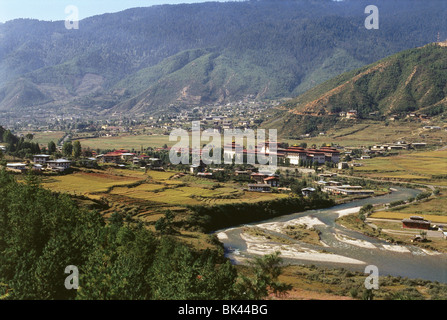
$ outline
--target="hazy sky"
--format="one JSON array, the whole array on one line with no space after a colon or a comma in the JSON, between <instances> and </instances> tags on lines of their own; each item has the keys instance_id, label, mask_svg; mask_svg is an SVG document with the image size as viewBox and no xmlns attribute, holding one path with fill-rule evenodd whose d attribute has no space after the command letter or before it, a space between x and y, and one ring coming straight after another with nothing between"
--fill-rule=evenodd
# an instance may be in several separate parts
<instances>
[{"instance_id":1,"label":"hazy sky","mask_svg":"<svg viewBox=\"0 0 447 320\"><path fill-rule=\"evenodd\" d=\"M198 2L208 2L209 0L0 0L0 22L4 22L10 20L18 18L32 18L42 20L64 20L69 16L65 12L65 8L70 5L78 7L80 20L84 18L99 14L116 12L135 7L146 7L154 5L165 4L191 3ZM222 2L223 0L211 0Z\"/></svg>"}]
</instances>

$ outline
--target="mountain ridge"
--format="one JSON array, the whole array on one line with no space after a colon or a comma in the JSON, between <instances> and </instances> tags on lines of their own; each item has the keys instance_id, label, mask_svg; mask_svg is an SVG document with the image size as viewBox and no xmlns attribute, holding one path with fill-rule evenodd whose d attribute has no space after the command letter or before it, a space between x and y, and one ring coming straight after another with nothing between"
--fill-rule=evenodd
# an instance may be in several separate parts
<instances>
[{"instance_id":1,"label":"mountain ridge","mask_svg":"<svg viewBox=\"0 0 447 320\"><path fill-rule=\"evenodd\" d=\"M341 2L301 0L273 1L256 1L170 5L130 9L118 13L101 15L81 20L79 30L65 30L63 22L47 22L21 19L0 25L0 110L12 110L38 106L46 110L82 108L118 112L154 112L170 105L184 107L206 103L232 102L247 96L254 96L260 99L273 99L295 96L345 71L352 70L404 49L426 44L428 37L447 24L441 13L443 7L447 8L446 1L432 0L422 4L412 0L391 2L382 0L373 1L381 8L381 29L370 32L364 28L364 8L370 1L345 1ZM421 15L426 18L419 23L420 29L411 27L413 19ZM17 92L21 82L28 81L23 93ZM23 97L19 102L8 98L15 94Z\"/></svg>"}]
</instances>

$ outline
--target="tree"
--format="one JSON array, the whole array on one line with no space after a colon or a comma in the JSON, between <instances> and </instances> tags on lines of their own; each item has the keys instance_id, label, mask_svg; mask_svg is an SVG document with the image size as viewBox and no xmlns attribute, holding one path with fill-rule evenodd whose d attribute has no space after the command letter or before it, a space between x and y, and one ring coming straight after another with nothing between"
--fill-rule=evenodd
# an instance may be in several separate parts
<instances>
[{"instance_id":1,"label":"tree","mask_svg":"<svg viewBox=\"0 0 447 320\"><path fill-rule=\"evenodd\" d=\"M50 141L48 144L48 150L49 154L54 154L56 151L57 150L56 145L54 142L55 141Z\"/></svg>"},{"instance_id":2,"label":"tree","mask_svg":"<svg viewBox=\"0 0 447 320\"><path fill-rule=\"evenodd\" d=\"M80 141L76 140L73 144L73 149L72 153L74 158L79 158L81 156L82 150L81 144Z\"/></svg>"},{"instance_id":3,"label":"tree","mask_svg":"<svg viewBox=\"0 0 447 320\"><path fill-rule=\"evenodd\" d=\"M10 130L6 130L3 135L3 141L11 145L15 143L16 137L12 134Z\"/></svg>"},{"instance_id":4,"label":"tree","mask_svg":"<svg viewBox=\"0 0 447 320\"><path fill-rule=\"evenodd\" d=\"M62 151L63 155L68 157L72 155L73 149L73 145L70 141L63 143Z\"/></svg>"},{"instance_id":5,"label":"tree","mask_svg":"<svg viewBox=\"0 0 447 320\"><path fill-rule=\"evenodd\" d=\"M155 224L155 229L163 234L172 234L176 231L173 228L173 224L174 214L169 210L165 211L165 216L157 220Z\"/></svg>"},{"instance_id":6,"label":"tree","mask_svg":"<svg viewBox=\"0 0 447 320\"><path fill-rule=\"evenodd\" d=\"M282 271L281 264L280 252L276 252L276 253L264 256L260 258L258 257L252 262L252 266L254 269L254 277L250 278L242 275L240 281L237 285L237 289L240 299L257 300L263 299L267 297L271 294L278 296L284 295L284 294L293 287L277 280Z\"/></svg>"}]
</instances>

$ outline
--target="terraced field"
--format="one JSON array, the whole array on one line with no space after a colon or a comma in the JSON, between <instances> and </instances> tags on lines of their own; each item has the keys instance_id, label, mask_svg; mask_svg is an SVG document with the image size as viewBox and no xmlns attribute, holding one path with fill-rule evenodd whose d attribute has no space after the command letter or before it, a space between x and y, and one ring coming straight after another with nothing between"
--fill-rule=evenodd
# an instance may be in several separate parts
<instances>
[{"instance_id":1,"label":"terraced field","mask_svg":"<svg viewBox=\"0 0 447 320\"><path fill-rule=\"evenodd\" d=\"M186 205L210 205L234 203L265 201L288 197L288 194L262 193L243 191L244 186L236 183L218 183L212 180L175 172L168 172L150 171L146 173L142 170L131 170L110 168L106 170L94 170L82 171L67 175L44 178L43 186L54 191L70 193L77 196L82 195L94 200L106 200L112 208L109 213L113 211L130 210L133 215L137 214L145 217L145 220L151 220L151 215L156 215L166 209L183 211Z\"/></svg>"}]
</instances>

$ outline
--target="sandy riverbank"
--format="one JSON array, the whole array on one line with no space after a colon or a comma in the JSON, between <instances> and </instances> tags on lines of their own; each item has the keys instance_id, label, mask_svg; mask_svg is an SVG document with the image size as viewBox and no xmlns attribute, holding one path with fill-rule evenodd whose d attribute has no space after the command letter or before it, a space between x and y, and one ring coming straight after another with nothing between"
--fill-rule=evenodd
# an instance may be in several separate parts
<instances>
[{"instance_id":1,"label":"sandy riverbank","mask_svg":"<svg viewBox=\"0 0 447 320\"><path fill-rule=\"evenodd\" d=\"M325 225L323 222L316 218L311 216L306 216L299 218L284 222L275 222L269 223L257 224L256 227L263 229L280 233L282 233L284 228L288 227L289 226L294 226L303 225L307 228L311 228L318 225Z\"/></svg>"},{"instance_id":2,"label":"sandy riverbank","mask_svg":"<svg viewBox=\"0 0 447 320\"><path fill-rule=\"evenodd\" d=\"M261 255L270 254L280 251L283 258L288 258L311 261L328 262L346 264L366 264L365 262L347 257L335 254L322 252L306 248L297 244L289 245L270 243L263 237L259 237L251 236L243 232L240 237L246 242L247 248L247 252L251 254Z\"/></svg>"}]
</instances>

